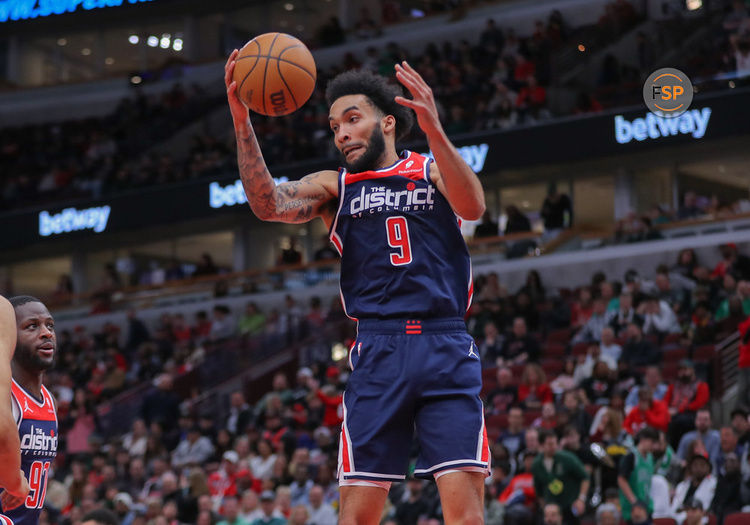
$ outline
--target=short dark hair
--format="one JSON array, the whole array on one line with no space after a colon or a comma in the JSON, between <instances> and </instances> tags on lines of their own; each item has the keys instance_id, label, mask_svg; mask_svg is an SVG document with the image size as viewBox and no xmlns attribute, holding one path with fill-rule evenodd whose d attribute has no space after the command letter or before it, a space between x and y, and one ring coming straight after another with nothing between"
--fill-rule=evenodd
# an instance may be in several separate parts
<instances>
[{"instance_id":1,"label":"short dark hair","mask_svg":"<svg viewBox=\"0 0 750 525\"><path fill-rule=\"evenodd\" d=\"M552 437L556 438L557 440L557 434L553 431L549 429L543 429L539 431L539 443L543 445L546 441L546 440Z\"/></svg>"},{"instance_id":2,"label":"short dark hair","mask_svg":"<svg viewBox=\"0 0 750 525\"><path fill-rule=\"evenodd\" d=\"M395 102L395 96L404 96L403 90L397 85L389 84L385 77L375 74L368 70L362 69L343 72L332 79L328 84L326 90L326 99L329 107L338 99L344 96L360 94L366 96L370 103L385 115L393 115L396 120L396 139L400 140L407 136L413 125L414 117L412 110Z\"/></svg>"},{"instance_id":3,"label":"short dark hair","mask_svg":"<svg viewBox=\"0 0 750 525\"><path fill-rule=\"evenodd\" d=\"M737 407L739 408L736 408L731 412L730 417L732 419L738 415L746 419L748 416L748 411L741 407Z\"/></svg>"},{"instance_id":4,"label":"short dark hair","mask_svg":"<svg viewBox=\"0 0 750 525\"><path fill-rule=\"evenodd\" d=\"M636 443L638 443L643 439L649 439L653 441L659 441L659 434L654 428L650 427L645 427L639 431L636 436Z\"/></svg>"},{"instance_id":5,"label":"short dark hair","mask_svg":"<svg viewBox=\"0 0 750 525\"><path fill-rule=\"evenodd\" d=\"M120 521L115 514L111 511L107 509L103 508L99 508L91 511L84 515L81 522L93 521L100 525L119 525Z\"/></svg>"},{"instance_id":6,"label":"short dark hair","mask_svg":"<svg viewBox=\"0 0 750 525\"><path fill-rule=\"evenodd\" d=\"M25 304L33 302L38 302L44 304L40 300L32 296L28 295L20 295L9 298L9 301L15 310L16 309Z\"/></svg>"}]
</instances>

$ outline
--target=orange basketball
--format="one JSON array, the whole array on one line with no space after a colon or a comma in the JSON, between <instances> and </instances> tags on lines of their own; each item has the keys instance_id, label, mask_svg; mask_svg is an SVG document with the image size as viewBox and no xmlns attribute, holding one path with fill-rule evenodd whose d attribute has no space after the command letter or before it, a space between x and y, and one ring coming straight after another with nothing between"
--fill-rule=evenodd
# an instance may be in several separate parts
<instances>
[{"instance_id":1,"label":"orange basketball","mask_svg":"<svg viewBox=\"0 0 750 525\"><path fill-rule=\"evenodd\" d=\"M286 115L298 109L308 100L314 90L316 79L316 69L313 57L308 49L299 39L287 34L275 32L260 35L248 42L238 53L233 77L237 84L237 93L246 106L257 113L269 116L277 116Z\"/></svg>"}]
</instances>

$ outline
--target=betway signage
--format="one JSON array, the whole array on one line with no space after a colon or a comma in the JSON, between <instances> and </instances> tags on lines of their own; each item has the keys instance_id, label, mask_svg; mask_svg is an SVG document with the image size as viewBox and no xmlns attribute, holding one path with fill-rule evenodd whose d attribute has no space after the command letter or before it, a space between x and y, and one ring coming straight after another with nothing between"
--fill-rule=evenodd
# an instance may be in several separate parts
<instances>
[{"instance_id":1,"label":"betway signage","mask_svg":"<svg viewBox=\"0 0 750 525\"><path fill-rule=\"evenodd\" d=\"M475 145L470 145L459 147L457 149L459 153L467 164L470 166L475 173L480 173L484 166L489 149L489 145L485 143ZM431 151L426 153L420 153L434 160L434 157Z\"/></svg>"},{"instance_id":2,"label":"betway signage","mask_svg":"<svg viewBox=\"0 0 750 525\"><path fill-rule=\"evenodd\" d=\"M111 211L110 205L79 210L76 208L67 208L58 213L53 215L46 211L40 212L38 216L38 231L40 236L44 237L77 231L87 230L91 230L98 233L105 231L108 223Z\"/></svg>"},{"instance_id":3,"label":"betway signage","mask_svg":"<svg viewBox=\"0 0 750 525\"><path fill-rule=\"evenodd\" d=\"M5 22L40 18L78 11L89 11L95 9L152 2L157 0L0 0L0 23Z\"/></svg>"},{"instance_id":4,"label":"betway signage","mask_svg":"<svg viewBox=\"0 0 750 525\"><path fill-rule=\"evenodd\" d=\"M635 140L641 142L645 140L680 135L689 135L696 139L702 138L706 133L712 111L710 107L687 111L678 117L666 118L649 113L643 118L637 118L629 121L621 115L616 115L614 119L616 141L620 144L625 144Z\"/></svg>"},{"instance_id":5,"label":"betway signage","mask_svg":"<svg viewBox=\"0 0 750 525\"><path fill-rule=\"evenodd\" d=\"M211 208L218 209L227 206L227 207L247 203L247 198L241 180L237 179L231 184L224 186L217 182L211 182L209 185L209 204ZM290 180L286 177L274 178L274 182L277 184Z\"/></svg>"}]
</instances>

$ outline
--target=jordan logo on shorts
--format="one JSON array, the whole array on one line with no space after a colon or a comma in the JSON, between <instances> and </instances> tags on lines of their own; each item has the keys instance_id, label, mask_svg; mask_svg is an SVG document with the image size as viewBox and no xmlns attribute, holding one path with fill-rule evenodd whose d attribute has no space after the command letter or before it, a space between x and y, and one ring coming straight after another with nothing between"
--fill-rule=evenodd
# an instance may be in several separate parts
<instances>
[{"instance_id":1,"label":"jordan logo on shorts","mask_svg":"<svg viewBox=\"0 0 750 525\"><path fill-rule=\"evenodd\" d=\"M468 355L470 357L476 357L478 360L479 356L474 352L474 347L473 343L470 347L470 349Z\"/></svg>"}]
</instances>

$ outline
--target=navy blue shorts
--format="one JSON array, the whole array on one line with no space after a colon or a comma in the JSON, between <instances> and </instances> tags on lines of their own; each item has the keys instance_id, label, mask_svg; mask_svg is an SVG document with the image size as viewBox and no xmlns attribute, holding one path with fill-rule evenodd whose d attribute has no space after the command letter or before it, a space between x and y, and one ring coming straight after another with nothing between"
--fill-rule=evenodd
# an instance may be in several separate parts
<instances>
[{"instance_id":1,"label":"navy blue shorts","mask_svg":"<svg viewBox=\"0 0 750 525\"><path fill-rule=\"evenodd\" d=\"M415 435L421 448L414 474L420 477L431 477L445 470L466 469L487 471L489 467L489 449L484 423L483 406L479 396L482 384L479 353L462 319L398 320L359 320L358 335L349 355L352 370L344 396L344 419L339 450L339 480L402 481L407 470L412 441Z\"/></svg>"}]
</instances>

